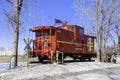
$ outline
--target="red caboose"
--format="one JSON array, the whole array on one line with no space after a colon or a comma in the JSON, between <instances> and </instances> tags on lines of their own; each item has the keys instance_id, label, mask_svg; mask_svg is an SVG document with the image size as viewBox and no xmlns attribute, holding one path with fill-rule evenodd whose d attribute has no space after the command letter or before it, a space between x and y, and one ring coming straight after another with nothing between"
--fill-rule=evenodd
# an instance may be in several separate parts
<instances>
[{"instance_id":1,"label":"red caboose","mask_svg":"<svg viewBox=\"0 0 120 80\"><path fill-rule=\"evenodd\" d=\"M65 57L68 56L72 57L74 60L78 59L83 60L87 59L91 60L91 58L96 56L96 53L94 51L94 41L95 37L93 36L85 35L84 32L84 28L79 26L73 25L66 25L58 27L48 26L40 26L32 28L30 28L30 31L35 32L36 36L34 41L33 42L33 54L37 56L38 56L39 61L41 62L46 59L50 60L51 62L55 61L59 62L63 62Z\"/></svg>"}]
</instances>

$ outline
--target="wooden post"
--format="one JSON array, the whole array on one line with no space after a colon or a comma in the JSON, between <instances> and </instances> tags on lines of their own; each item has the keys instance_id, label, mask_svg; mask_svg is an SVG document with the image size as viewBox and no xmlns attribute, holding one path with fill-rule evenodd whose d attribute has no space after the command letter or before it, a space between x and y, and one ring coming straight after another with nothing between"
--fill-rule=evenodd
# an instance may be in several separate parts
<instances>
[{"instance_id":1,"label":"wooden post","mask_svg":"<svg viewBox=\"0 0 120 80\"><path fill-rule=\"evenodd\" d=\"M26 58L26 63L27 61L26 67L29 67L29 58L28 53L29 55L29 50L27 48L26 53L27 51Z\"/></svg>"},{"instance_id":2,"label":"wooden post","mask_svg":"<svg viewBox=\"0 0 120 80\"><path fill-rule=\"evenodd\" d=\"M58 53L57 51L56 56L57 63L59 63L59 51Z\"/></svg>"},{"instance_id":3,"label":"wooden post","mask_svg":"<svg viewBox=\"0 0 120 80\"><path fill-rule=\"evenodd\" d=\"M29 67L29 52L31 49L30 44L31 44L33 40L31 38L31 41L28 37L27 39L23 39L26 45L24 49L26 53L26 64L27 62L26 67Z\"/></svg>"},{"instance_id":4,"label":"wooden post","mask_svg":"<svg viewBox=\"0 0 120 80\"><path fill-rule=\"evenodd\" d=\"M64 63L64 53L60 51L56 51L56 60L57 64L60 63ZM59 59L60 56L60 61ZM61 59L62 59L62 60L61 61Z\"/></svg>"}]
</instances>

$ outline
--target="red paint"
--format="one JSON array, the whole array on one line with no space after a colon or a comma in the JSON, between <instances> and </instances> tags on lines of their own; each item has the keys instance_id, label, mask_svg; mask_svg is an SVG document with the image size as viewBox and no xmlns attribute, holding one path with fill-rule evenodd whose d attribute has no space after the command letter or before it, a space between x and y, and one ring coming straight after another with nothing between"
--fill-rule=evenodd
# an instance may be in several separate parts
<instances>
[{"instance_id":1,"label":"red paint","mask_svg":"<svg viewBox=\"0 0 120 80\"><path fill-rule=\"evenodd\" d=\"M69 56L79 58L79 56L84 56L89 55L93 57L94 56L96 56L96 53L94 51L94 41L95 37L94 36L86 35L84 33L84 28L79 26L73 25L68 25L64 26L57 27L49 26L39 26L34 28L30 28L30 31L35 32L36 36L35 35L35 39L33 43L33 50L34 54L38 55L45 56L49 59L51 58L51 56L50 52L52 51L52 57L55 58L55 54L57 50L58 51L64 52L64 56ZM89 46L90 45L92 46Z\"/></svg>"}]
</instances>

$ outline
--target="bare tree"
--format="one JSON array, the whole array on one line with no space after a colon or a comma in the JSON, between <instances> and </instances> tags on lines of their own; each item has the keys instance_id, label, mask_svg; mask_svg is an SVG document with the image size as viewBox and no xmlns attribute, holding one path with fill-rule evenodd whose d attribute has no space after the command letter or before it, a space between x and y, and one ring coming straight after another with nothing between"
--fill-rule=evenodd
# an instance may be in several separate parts
<instances>
[{"instance_id":1,"label":"bare tree","mask_svg":"<svg viewBox=\"0 0 120 80\"><path fill-rule=\"evenodd\" d=\"M120 13L119 15L120 11L120 3L116 3L119 4L117 9L116 10L114 15L113 16L115 17L112 17L112 21L113 25L112 27L114 27L110 30L113 30L116 35L117 35L118 41L116 43L114 38L113 40L112 38L112 40L115 46L113 50L114 51L117 53L119 53L120 51L119 47L120 35ZM111 37L113 38L114 34L113 36L110 32ZM117 7L117 6L116 5L116 7Z\"/></svg>"},{"instance_id":2,"label":"bare tree","mask_svg":"<svg viewBox=\"0 0 120 80\"><path fill-rule=\"evenodd\" d=\"M3 47L0 48L1 55L3 55L3 51L6 49Z\"/></svg>"},{"instance_id":3,"label":"bare tree","mask_svg":"<svg viewBox=\"0 0 120 80\"><path fill-rule=\"evenodd\" d=\"M23 0L15 0L14 3L14 25L13 29L14 27L13 37L12 50L12 54L11 63L11 67L12 69L16 67L17 65L18 49L18 44L19 40L18 42L19 38L19 18L21 9L23 4Z\"/></svg>"},{"instance_id":4,"label":"bare tree","mask_svg":"<svg viewBox=\"0 0 120 80\"><path fill-rule=\"evenodd\" d=\"M4 13L7 18L8 22L7 21L9 27L9 23L12 27L13 29L13 34L12 49L12 54L10 64L10 68L15 68L17 65L18 49L19 37L20 29L24 30L25 28L21 26L25 25L22 23L25 23L25 18L26 14L25 14L26 12L28 16L29 15L32 19L34 17L30 15L33 15L30 13L28 8L29 8L31 7L27 5L29 4L30 5L34 3L36 4L36 2L34 2L38 0L33 0L35 1L31 0L6 0L8 3L12 5L12 8L14 8L14 11L10 11L10 12L7 10L3 9L4 11Z\"/></svg>"},{"instance_id":5,"label":"bare tree","mask_svg":"<svg viewBox=\"0 0 120 80\"><path fill-rule=\"evenodd\" d=\"M6 0L14 6L14 12L13 19L10 18L8 14L5 14L11 23L14 31L13 32L13 36L12 49L12 55L10 63L10 68L13 69L17 66L17 61L18 53L18 49L19 35L19 23L20 13L22 8L23 2L23 0L17 0L11 1L13 0Z\"/></svg>"},{"instance_id":6,"label":"bare tree","mask_svg":"<svg viewBox=\"0 0 120 80\"><path fill-rule=\"evenodd\" d=\"M118 51L120 55L120 36L118 36L118 41L117 46L118 44Z\"/></svg>"},{"instance_id":7,"label":"bare tree","mask_svg":"<svg viewBox=\"0 0 120 80\"><path fill-rule=\"evenodd\" d=\"M82 12L83 13L86 15L91 24L93 31L94 36L96 36L96 39L97 51L99 59L101 62L104 61L104 56L106 52L105 47L106 49L106 44L108 40L110 32L113 27L113 22L112 20L118 8L120 7L119 0L91 0L93 1L87 0L75 0L74 6L78 13ZM90 3L92 4L87 4L86 6L86 3Z\"/></svg>"}]
</instances>

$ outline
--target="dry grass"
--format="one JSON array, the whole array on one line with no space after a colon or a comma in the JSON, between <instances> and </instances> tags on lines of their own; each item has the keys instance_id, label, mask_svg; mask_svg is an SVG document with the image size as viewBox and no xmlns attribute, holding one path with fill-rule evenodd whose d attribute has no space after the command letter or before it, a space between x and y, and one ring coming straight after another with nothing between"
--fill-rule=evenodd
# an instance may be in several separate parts
<instances>
[{"instance_id":1,"label":"dry grass","mask_svg":"<svg viewBox=\"0 0 120 80\"><path fill-rule=\"evenodd\" d=\"M12 56L0 56L0 63L9 62L11 57ZM18 56L18 62L25 62L26 61L26 57L24 56ZM38 61L38 59L36 58L29 58L29 61Z\"/></svg>"},{"instance_id":2,"label":"dry grass","mask_svg":"<svg viewBox=\"0 0 120 80\"><path fill-rule=\"evenodd\" d=\"M9 62L10 62L10 57L12 56L0 56L0 63ZM18 62L26 62L26 57L24 56L18 56ZM33 58L29 58L29 62L39 62L37 57ZM70 57L68 57L64 60L66 61L70 61L69 60L73 61L74 60ZM96 59L91 59L94 60Z\"/></svg>"}]
</instances>

